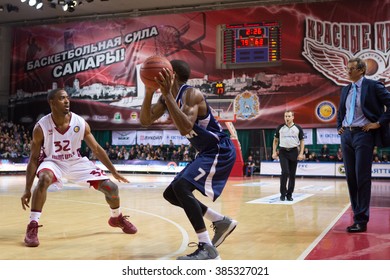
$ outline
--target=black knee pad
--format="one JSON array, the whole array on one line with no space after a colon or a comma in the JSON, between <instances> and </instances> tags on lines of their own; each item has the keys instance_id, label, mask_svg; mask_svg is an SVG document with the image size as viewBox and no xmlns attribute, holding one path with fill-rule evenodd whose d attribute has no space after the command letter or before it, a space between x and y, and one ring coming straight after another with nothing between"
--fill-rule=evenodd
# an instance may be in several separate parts
<instances>
[{"instance_id":1,"label":"black knee pad","mask_svg":"<svg viewBox=\"0 0 390 280\"><path fill-rule=\"evenodd\" d=\"M176 196L173 190L173 186L172 184L168 186L163 193L163 198L172 204L178 206L180 206L180 204L176 197Z\"/></svg>"},{"instance_id":2,"label":"black knee pad","mask_svg":"<svg viewBox=\"0 0 390 280\"><path fill-rule=\"evenodd\" d=\"M165 199L172 204L181 207L181 197L191 194L194 189L195 189L194 186L187 181L182 179L179 180L171 183L166 189L163 194L164 199Z\"/></svg>"}]
</instances>

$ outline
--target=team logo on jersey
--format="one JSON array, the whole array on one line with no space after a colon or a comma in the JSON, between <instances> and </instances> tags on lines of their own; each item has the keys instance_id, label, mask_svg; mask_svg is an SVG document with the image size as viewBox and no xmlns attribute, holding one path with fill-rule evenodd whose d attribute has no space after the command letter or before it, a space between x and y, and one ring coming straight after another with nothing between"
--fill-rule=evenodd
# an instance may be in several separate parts
<instances>
[{"instance_id":1,"label":"team logo on jersey","mask_svg":"<svg viewBox=\"0 0 390 280\"><path fill-rule=\"evenodd\" d=\"M321 120L324 121L330 121L335 117L336 113L336 108L334 104L332 102L328 101L323 101L317 105L315 112L317 117Z\"/></svg>"},{"instance_id":2,"label":"team logo on jersey","mask_svg":"<svg viewBox=\"0 0 390 280\"><path fill-rule=\"evenodd\" d=\"M350 83L346 69L345 71L346 64L350 58L357 57L364 59L367 65L366 73L366 77L377 80L381 80L386 86L390 86L390 53L388 33L390 21L376 22L372 25L368 23L336 22L323 21L307 16L305 25L306 29L306 34L304 40L304 50L302 54L312 65L318 71L338 85L344 86Z\"/></svg>"},{"instance_id":3,"label":"team logo on jersey","mask_svg":"<svg viewBox=\"0 0 390 280\"><path fill-rule=\"evenodd\" d=\"M80 127L79 126L75 126L73 130L74 130L74 132L78 133L80 131Z\"/></svg>"},{"instance_id":4,"label":"team logo on jersey","mask_svg":"<svg viewBox=\"0 0 390 280\"><path fill-rule=\"evenodd\" d=\"M237 95L234 101L234 105L236 116L237 118L244 119L248 119L256 117L259 113L259 101L258 96L247 91L246 91L241 94Z\"/></svg>"}]
</instances>

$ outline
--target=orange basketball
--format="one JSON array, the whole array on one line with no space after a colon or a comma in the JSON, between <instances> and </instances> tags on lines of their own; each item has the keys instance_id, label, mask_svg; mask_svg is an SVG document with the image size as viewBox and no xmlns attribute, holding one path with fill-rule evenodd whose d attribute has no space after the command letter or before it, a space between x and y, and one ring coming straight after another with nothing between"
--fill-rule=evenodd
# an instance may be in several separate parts
<instances>
[{"instance_id":1,"label":"orange basketball","mask_svg":"<svg viewBox=\"0 0 390 280\"><path fill-rule=\"evenodd\" d=\"M143 83L148 87L155 88L155 89L159 88L159 84L155 82L154 77L158 78L159 74L163 69L163 68L167 68L171 70L172 72L172 67L169 61L169 60L164 57L155 55L157 56L152 56L147 58L142 65L140 69L140 77Z\"/></svg>"}]
</instances>

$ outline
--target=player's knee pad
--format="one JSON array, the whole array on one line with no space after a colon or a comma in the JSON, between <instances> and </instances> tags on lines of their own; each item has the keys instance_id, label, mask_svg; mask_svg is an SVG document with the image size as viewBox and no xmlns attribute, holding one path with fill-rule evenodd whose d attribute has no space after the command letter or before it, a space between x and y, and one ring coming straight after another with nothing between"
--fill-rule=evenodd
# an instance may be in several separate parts
<instances>
[{"instance_id":1,"label":"player's knee pad","mask_svg":"<svg viewBox=\"0 0 390 280\"><path fill-rule=\"evenodd\" d=\"M119 197L119 189L117 185L113 182L110 180L105 180L101 182L98 187L97 190L101 191L107 197L114 199Z\"/></svg>"},{"instance_id":2,"label":"player's knee pad","mask_svg":"<svg viewBox=\"0 0 390 280\"><path fill-rule=\"evenodd\" d=\"M177 180L172 186L173 187L173 191L178 195L184 194L191 193L193 192L195 188L191 183L186 180L182 179Z\"/></svg>"},{"instance_id":3,"label":"player's knee pad","mask_svg":"<svg viewBox=\"0 0 390 280\"><path fill-rule=\"evenodd\" d=\"M178 206L180 206L179 201L178 201L174 192L172 188L172 185L169 185L165 190L163 193L163 196L165 200L166 200L172 204Z\"/></svg>"}]
</instances>

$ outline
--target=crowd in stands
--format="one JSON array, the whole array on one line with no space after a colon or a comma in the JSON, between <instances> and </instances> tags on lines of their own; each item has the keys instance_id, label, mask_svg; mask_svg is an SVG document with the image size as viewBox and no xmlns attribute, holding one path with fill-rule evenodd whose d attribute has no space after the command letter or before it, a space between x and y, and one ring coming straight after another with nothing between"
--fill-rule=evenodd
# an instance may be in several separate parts
<instances>
[{"instance_id":1,"label":"crowd in stands","mask_svg":"<svg viewBox=\"0 0 390 280\"><path fill-rule=\"evenodd\" d=\"M328 145L324 144L321 148L320 150L314 151L316 150L311 150L310 147L305 146L304 153L305 161L312 162L343 162L343 156L342 151L340 146L338 147L336 151L332 153L328 147ZM389 157L386 151L380 151L376 146L374 149L373 163L390 163Z\"/></svg>"},{"instance_id":2,"label":"crowd in stands","mask_svg":"<svg viewBox=\"0 0 390 280\"><path fill-rule=\"evenodd\" d=\"M0 158L4 159L13 158L25 158L29 157L30 153L31 145L31 133L22 125L13 123L0 118Z\"/></svg>"},{"instance_id":3,"label":"crowd in stands","mask_svg":"<svg viewBox=\"0 0 390 280\"><path fill-rule=\"evenodd\" d=\"M131 146L124 146L112 145L107 141L103 147L111 160L156 160L173 161L177 162L181 161L190 162L195 158L196 150L191 144L175 146L172 141L167 145L153 146L149 144L139 144ZM8 121L0 118L0 159L21 158L28 158L30 154L31 142L32 138L31 133L25 126ZM320 151L315 151L306 146L304 152L305 160L315 162L343 162L343 157L341 149L339 146L336 152L331 153L326 144L321 147ZM378 163L389 163L389 157L386 151L381 151L375 146L373 156L373 162ZM83 156L87 156L90 160L96 160L96 158L86 145L80 152ZM249 174L250 176L253 172L253 169ZM251 158L250 162L254 161Z\"/></svg>"},{"instance_id":4,"label":"crowd in stands","mask_svg":"<svg viewBox=\"0 0 390 280\"><path fill-rule=\"evenodd\" d=\"M338 147L336 152L335 153L331 153L327 145L325 143L321 148L321 150L317 153L314 151L309 151L311 150L307 147L306 146L304 153L305 159L306 161L319 162L343 162L343 156L342 152L341 147ZM373 162L378 163L389 163L388 155L385 151L379 152L379 151L378 147L374 147L373 160Z\"/></svg>"},{"instance_id":5,"label":"crowd in stands","mask_svg":"<svg viewBox=\"0 0 390 280\"><path fill-rule=\"evenodd\" d=\"M149 144L138 144L130 146L124 146L112 145L108 142L103 146L110 160L160 160L164 161L185 162L191 162L195 157L196 153L196 149L189 142L188 146L183 144L176 146L171 140L169 145L165 145L153 146ZM82 155L87 157L92 160L96 160L95 156L92 153L87 146L81 151Z\"/></svg>"},{"instance_id":6,"label":"crowd in stands","mask_svg":"<svg viewBox=\"0 0 390 280\"><path fill-rule=\"evenodd\" d=\"M190 162L195 158L196 152L195 148L191 144L175 146L172 141L167 145L153 146L149 144L145 145L141 144L132 146L120 146L112 145L107 142L103 147L111 160L132 160L136 159L141 160L156 160L173 161L177 162L181 161ZM0 118L0 159L27 158L30 156L31 142L32 138L31 133L25 126L8 121ZM82 156L86 156L93 161L97 159L86 145L80 152Z\"/></svg>"}]
</instances>

